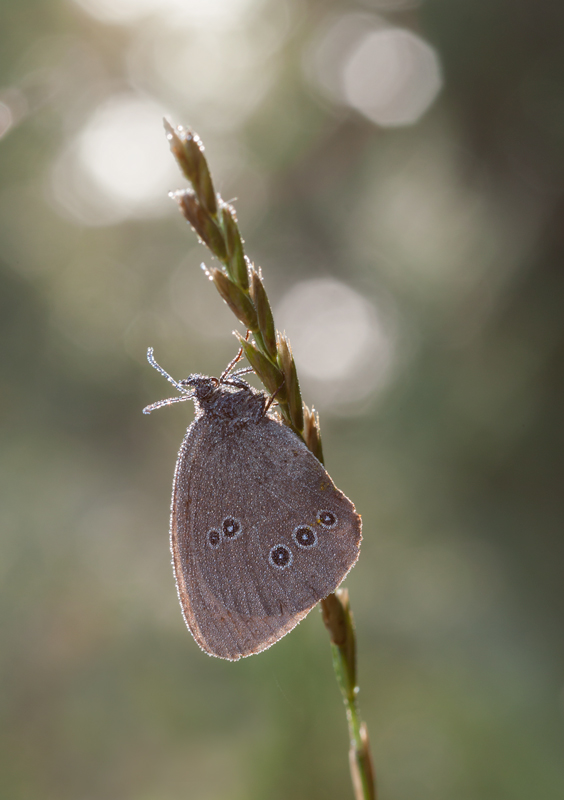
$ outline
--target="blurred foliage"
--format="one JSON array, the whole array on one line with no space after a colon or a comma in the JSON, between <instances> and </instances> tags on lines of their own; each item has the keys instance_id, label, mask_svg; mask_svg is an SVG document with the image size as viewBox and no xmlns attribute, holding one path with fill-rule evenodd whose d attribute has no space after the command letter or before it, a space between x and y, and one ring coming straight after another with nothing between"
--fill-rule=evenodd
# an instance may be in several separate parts
<instances>
[{"instance_id":1,"label":"blurred foliage","mask_svg":"<svg viewBox=\"0 0 564 800\"><path fill-rule=\"evenodd\" d=\"M91 224L79 203L95 202L68 178L77 137L105 99L123 92L156 102L178 123L193 125L201 136L222 197L235 198L248 253L262 267L269 294L279 299L299 279L330 275L377 303L388 303L396 319L394 375L387 386L351 414L324 412L322 396L304 395L319 408L327 467L364 516L362 559L347 580L358 629L361 702L371 736L382 800L560 798L564 795L563 564L564 252L564 5L526 0L404 3L285 0L227 3L217 18L194 17L168 48L153 15L119 23L93 18L86 3L4 0L0 42L0 123L13 122L0 141L2 476L0 590L2 598L0 796L16 800L231 798L350 797L345 723L325 632L317 611L267 653L235 664L209 659L192 643L176 604L167 539L169 493L175 456L190 415L183 406L145 418L140 409L168 391L144 359L149 344L164 367L177 377L197 371L218 375L235 351L231 316L197 266L204 253L174 207ZM384 129L321 94L306 76L307 53L328 20L353 13L374 15L415 32L437 49L445 84L433 107L413 126ZM162 67L176 53L176 69Z\"/></svg>"}]
</instances>

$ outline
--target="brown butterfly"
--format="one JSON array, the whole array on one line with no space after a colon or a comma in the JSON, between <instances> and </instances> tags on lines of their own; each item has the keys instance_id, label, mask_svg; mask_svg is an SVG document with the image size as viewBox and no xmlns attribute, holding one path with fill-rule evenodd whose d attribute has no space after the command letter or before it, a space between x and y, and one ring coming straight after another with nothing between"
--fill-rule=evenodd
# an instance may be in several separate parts
<instances>
[{"instance_id":1,"label":"brown butterfly","mask_svg":"<svg viewBox=\"0 0 564 800\"><path fill-rule=\"evenodd\" d=\"M264 651L296 626L320 600L335 590L358 559L361 536L361 519L350 500L335 485L324 468L296 434L268 412L269 398L238 377L244 370L229 375L228 369L219 379L196 374L176 383L154 360L151 348L148 353L149 362L181 392L181 396L157 402L143 410L147 413L164 405L194 399L197 417L188 428L177 458L171 507L170 542L178 594L185 621L199 646L210 655L232 660Z\"/></svg>"}]
</instances>

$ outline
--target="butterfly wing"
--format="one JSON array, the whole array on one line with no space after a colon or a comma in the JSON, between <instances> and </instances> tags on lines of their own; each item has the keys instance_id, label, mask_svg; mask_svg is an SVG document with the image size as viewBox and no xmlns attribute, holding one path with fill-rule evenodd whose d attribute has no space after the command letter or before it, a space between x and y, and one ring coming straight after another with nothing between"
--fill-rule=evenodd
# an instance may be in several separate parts
<instances>
[{"instance_id":1,"label":"butterfly wing","mask_svg":"<svg viewBox=\"0 0 564 800\"><path fill-rule=\"evenodd\" d=\"M264 650L292 629L320 599L337 588L358 557L362 523L351 502L334 485L324 468L293 432L270 417L242 425L222 424L203 415L190 426L179 454L174 482L171 521L171 542L178 592L185 619L198 644L211 654L232 660Z\"/></svg>"}]
</instances>

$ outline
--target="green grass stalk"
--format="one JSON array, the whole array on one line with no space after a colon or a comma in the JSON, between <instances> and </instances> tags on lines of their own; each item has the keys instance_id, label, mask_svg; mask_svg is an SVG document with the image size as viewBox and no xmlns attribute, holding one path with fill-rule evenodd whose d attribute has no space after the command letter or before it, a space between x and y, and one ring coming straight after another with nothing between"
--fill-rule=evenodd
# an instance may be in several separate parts
<instances>
[{"instance_id":1,"label":"green grass stalk","mask_svg":"<svg viewBox=\"0 0 564 800\"><path fill-rule=\"evenodd\" d=\"M173 127L165 120L165 127L171 150L191 187L171 194L178 204L181 212L203 243L223 267L209 269L208 274L223 299L237 317L253 335L252 341L239 336L240 344L249 363L270 394L275 394L281 416L323 464L323 457L318 415L303 403L296 368L289 341L276 328L261 274L245 254L234 208L223 200L215 191L201 140L193 131ZM345 705L350 737L349 761L355 800L376 800L375 780L366 725L361 720L357 701L358 689L356 662L356 634L347 590L340 589L321 601L322 617L330 636L334 668Z\"/></svg>"}]
</instances>

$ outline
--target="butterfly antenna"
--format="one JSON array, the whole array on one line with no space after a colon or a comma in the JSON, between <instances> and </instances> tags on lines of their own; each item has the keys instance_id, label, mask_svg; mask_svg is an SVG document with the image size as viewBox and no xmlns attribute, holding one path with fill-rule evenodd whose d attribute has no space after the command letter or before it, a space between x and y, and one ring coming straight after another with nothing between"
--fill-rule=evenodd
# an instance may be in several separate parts
<instances>
[{"instance_id":1,"label":"butterfly antenna","mask_svg":"<svg viewBox=\"0 0 564 800\"><path fill-rule=\"evenodd\" d=\"M180 397L176 397L164 399L156 402L144 408L143 411L144 414L149 414L153 411L159 408L176 403L183 402L192 399L192 394L188 395L183 395Z\"/></svg>"},{"instance_id":2,"label":"butterfly antenna","mask_svg":"<svg viewBox=\"0 0 564 800\"><path fill-rule=\"evenodd\" d=\"M154 368L172 384L177 390L183 394L188 394L188 390L175 380L158 364L154 358L153 353L154 352L152 347L149 347L147 353L147 359L151 366Z\"/></svg>"}]
</instances>

